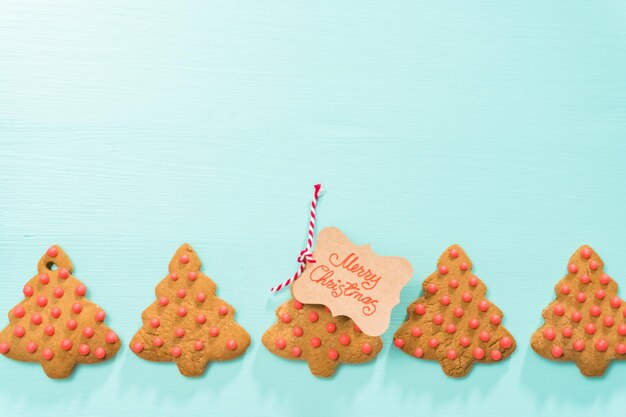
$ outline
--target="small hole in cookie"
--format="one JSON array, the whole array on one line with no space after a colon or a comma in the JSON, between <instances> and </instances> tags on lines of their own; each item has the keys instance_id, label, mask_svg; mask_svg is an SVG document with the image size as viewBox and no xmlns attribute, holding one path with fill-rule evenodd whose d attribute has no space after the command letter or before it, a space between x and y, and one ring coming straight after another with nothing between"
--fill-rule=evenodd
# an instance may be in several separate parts
<instances>
[{"instance_id":1,"label":"small hole in cookie","mask_svg":"<svg viewBox=\"0 0 626 417\"><path fill-rule=\"evenodd\" d=\"M57 266L54 262L50 262L46 264L46 266L50 271L54 271L57 270Z\"/></svg>"}]
</instances>

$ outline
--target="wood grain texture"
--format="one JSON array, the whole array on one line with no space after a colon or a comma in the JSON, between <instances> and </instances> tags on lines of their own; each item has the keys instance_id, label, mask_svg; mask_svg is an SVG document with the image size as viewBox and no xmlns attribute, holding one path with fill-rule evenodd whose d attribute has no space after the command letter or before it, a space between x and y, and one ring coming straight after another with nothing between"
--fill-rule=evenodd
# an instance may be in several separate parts
<instances>
[{"instance_id":1,"label":"wood grain texture","mask_svg":"<svg viewBox=\"0 0 626 417\"><path fill-rule=\"evenodd\" d=\"M165 2L161 1L54 2L5 0L0 7L0 313L20 301L21 289L47 246L57 242L68 252L93 301L107 309L109 324L126 344L141 324L140 311L154 299L153 291L173 250L188 241L203 259L204 272L217 282L218 294L237 308L237 321L251 334L252 346L238 361L211 365L202 379L187 381L172 367L141 361L125 349L105 365L80 368L67 382L48 381L38 367L0 359L0 409L5 415L82 416L206 413L221 415L379 415L383 413L485 416L508 410L509 416L611 414L621 411L626 367L616 363L600 381L583 381L575 367L547 362L532 352L527 343L571 252L585 242L601 253L615 279L626 285L619 263L626 249L624 220L626 161L626 6L620 0L599 3L496 1L401 2L257 1ZM270 297L268 287L292 274L305 237L311 185L320 181L329 189L319 207L318 228L337 225L355 242L370 242L377 253L407 257L414 267L414 277L403 292L377 360L362 366L345 366L329 381L317 381L302 364L279 360L260 345L261 334L274 322L274 310L289 294ZM441 251L456 242L472 254L477 274L489 284L488 297L505 312L505 324L520 344L511 359L499 366L476 366L469 379L448 380L436 365L412 360L391 347L391 337Z\"/></svg>"}]
</instances>

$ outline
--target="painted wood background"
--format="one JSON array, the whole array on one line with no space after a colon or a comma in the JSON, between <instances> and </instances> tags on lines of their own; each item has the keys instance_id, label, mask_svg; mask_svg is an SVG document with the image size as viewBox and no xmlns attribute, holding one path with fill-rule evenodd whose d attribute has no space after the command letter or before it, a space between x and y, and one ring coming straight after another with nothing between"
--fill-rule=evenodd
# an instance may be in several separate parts
<instances>
[{"instance_id":1,"label":"painted wood background","mask_svg":"<svg viewBox=\"0 0 626 417\"><path fill-rule=\"evenodd\" d=\"M173 365L143 362L126 349L105 365L80 367L68 381L49 381L37 364L27 365L0 358L0 414L9 416L212 415L449 415L572 416L620 414L626 392L626 364L615 363L601 380L584 379L573 364L557 364L540 359L527 345L573 250L590 243L604 258L608 271L624 286L626 138L626 5L621 1L288 1L1 1L0 8L0 311L8 312L21 298L22 285L34 274L37 260L48 246L57 242L68 251L93 300L107 309L109 322L126 344L141 323L139 314L153 299L153 287L165 275L170 256L182 241L191 243L204 260L204 271L218 282L218 294L238 308L237 319L254 338L250 350L241 360L212 365L200 379L184 379ZM378 360L363 366L344 366L331 381L312 378L305 364L285 361L266 352L259 338L275 319L273 311L289 294L270 296L268 288L293 273L305 237L308 205L313 183L321 181L328 190L320 205L319 225L341 227L355 242L372 243L376 252L409 258L415 275L403 292ZM496 366L477 366L465 380L447 379L436 363L414 360L392 348L391 337L404 318L404 307L419 295L421 282L433 269L441 251L455 241L466 249L520 347L511 359Z\"/></svg>"}]
</instances>

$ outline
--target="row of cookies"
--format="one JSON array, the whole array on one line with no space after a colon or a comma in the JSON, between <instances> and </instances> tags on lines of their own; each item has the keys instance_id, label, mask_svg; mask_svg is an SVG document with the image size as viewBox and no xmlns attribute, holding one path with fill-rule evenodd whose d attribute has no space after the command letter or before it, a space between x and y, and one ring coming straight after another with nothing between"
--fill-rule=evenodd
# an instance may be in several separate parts
<instances>
[{"instance_id":1,"label":"row of cookies","mask_svg":"<svg viewBox=\"0 0 626 417\"><path fill-rule=\"evenodd\" d=\"M439 361L446 375L457 377L466 375L474 363L495 363L509 357L515 349L515 340L502 324L503 312L486 298L486 286L472 271L472 262L458 245L453 245L440 256L436 271L423 281L423 295L408 306L406 320L395 333L394 346L416 358ZM118 335L104 324L106 313L86 298L86 286L72 275L72 263L64 251L56 245L48 249L37 265L37 274L23 287L24 299L9 312L9 323L0 333L0 353L15 360L40 363L50 378L68 377L77 363L96 363L112 358L121 347ZM209 362L233 359L243 354L250 344L250 336L234 319L235 309L216 295L216 284L201 272L200 258L187 243L177 250L169 264L169 274L156 286L156 301L142 313L143 325L130 342L130 349L141 358L152 361L175 362L183 376L200 376ZM603 270L603 261L589 246L583 246L570 258L566 274L555 287L556 298L543 312L545 324L532 335L531 345L536 352L551 360L576 362L583 375L601 376L611 360L626 359L626 308L617 294L617 285ZM332 315L325 306L303 304L292 298L276 310L277 322L263 334L263 344L273 353L284 358L307 361L312 373L321 377L331 376L339 364L367 362L375 358L383 347L382 338L365 335L349 317Z\"/></svg>"}]
</instances>

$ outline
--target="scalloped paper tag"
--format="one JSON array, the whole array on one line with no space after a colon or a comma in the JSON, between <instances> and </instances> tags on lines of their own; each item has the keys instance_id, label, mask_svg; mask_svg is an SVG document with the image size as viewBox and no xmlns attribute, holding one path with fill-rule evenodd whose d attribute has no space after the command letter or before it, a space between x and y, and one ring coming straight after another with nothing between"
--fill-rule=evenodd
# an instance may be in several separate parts
<instances>
[{"instance_id":1,"label":"scalloped paper tag","mask_svg":"<svg viewBox=\"0 0 626 417\"><path fill-rule=\"evenodd\" d=\"M321 304L329 308L333 316L343 315L352 319L366 335L377 336L383 334L389 326L391 310L400 302L400 292L412 277L412 265L403 257L379 256L371 249L370 245L358 246L352 243L337 227L324 228L319 234L313 256L315 263L308 263L302 274L292 286L292 294L299 302L311 304Z\"/></svg>"}]
</instances>

